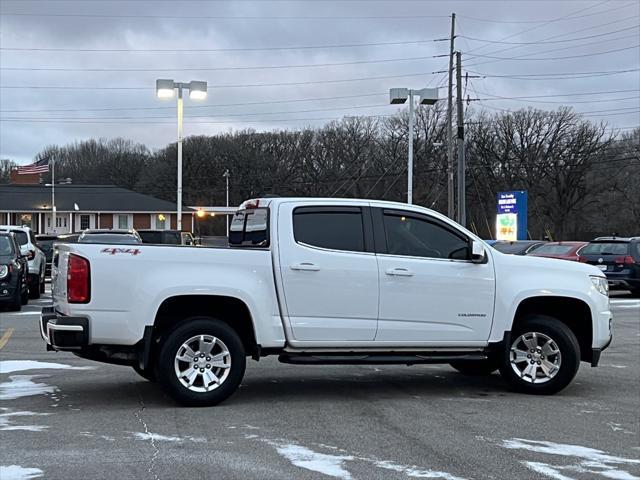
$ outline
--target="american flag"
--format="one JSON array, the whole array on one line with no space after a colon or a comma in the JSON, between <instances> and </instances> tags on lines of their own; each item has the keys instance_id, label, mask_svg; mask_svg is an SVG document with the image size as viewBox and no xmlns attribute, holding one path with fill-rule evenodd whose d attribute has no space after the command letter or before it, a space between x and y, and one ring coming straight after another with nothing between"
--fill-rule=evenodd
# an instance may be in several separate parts
<instances>
[{"instance_id":1,"label":"american flag","mask_svg":"<svg viewBox=\"0 0 640 480\"><path fill-rule=\"evenodd\" d=\"M44 173L49 171L49 158L44 158L33 163L29 165L22 166L18 166L17 170L17 174L35 174Z\"/></svg>"}]
</instances>

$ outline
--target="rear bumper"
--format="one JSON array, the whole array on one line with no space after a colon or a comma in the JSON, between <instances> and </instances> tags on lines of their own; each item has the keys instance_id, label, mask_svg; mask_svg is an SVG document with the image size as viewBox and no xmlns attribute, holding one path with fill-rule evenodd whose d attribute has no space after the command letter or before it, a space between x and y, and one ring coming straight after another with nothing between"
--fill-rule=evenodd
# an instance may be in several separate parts
<instances>
[{"instance_id":1,"label":"rear bumper","mask_svg":"<svg viewBox=\"0 0 640 480\"><path fill-rule=\"evenodd\" d=\"M53 307L45 307L42 312L39 324L40 326L40 334L47 345L47 349L56 350L80 350L88 345L89 337L89 320L85 317L74 317L61 315L55 311Z\"/></svg>"}]
</instances>

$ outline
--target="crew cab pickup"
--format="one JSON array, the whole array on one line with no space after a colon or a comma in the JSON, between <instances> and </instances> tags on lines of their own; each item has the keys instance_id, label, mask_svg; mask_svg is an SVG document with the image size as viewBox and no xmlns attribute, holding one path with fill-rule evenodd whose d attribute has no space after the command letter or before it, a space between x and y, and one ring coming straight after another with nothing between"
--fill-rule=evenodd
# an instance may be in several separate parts
<instances>
[{"instance_id":1,"label":"crew cab pickup","mask_svg":"<svg viewBox=\"0 0 640 480\"><path fill-rule=\"evenodd\" d=\"M478 237L441 214L419 206L379 201L317 198L270 198L245 201L231 222L228 248L150 245L60 244L56 277L53 281L53 307L44 310L39 327L49 350L71 351L86 359L132 366L143 377L158 381L174 400L186 405L214 405L230 396L242 381L247 357L255 359L276 354L281 362L292 364L402 364L447 363L465 374L490 374L498 370L511 388L527 393L551 394L562 390L574 377L582 360L596 367L601 353L612 340L612 323L606 277L594 266L551 259L506 255L486 246Z\"/></svg>"}]
</instances>

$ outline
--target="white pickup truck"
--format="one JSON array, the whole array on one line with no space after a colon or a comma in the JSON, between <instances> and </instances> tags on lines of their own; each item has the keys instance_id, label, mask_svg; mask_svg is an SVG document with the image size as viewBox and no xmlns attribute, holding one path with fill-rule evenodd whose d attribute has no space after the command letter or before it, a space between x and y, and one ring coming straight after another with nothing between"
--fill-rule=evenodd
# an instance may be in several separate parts
<instances>
[{"instance_id":1,"label":"white pickup truck","mask_svg":"<svg viewBox=\"0 0 640 480\"><path fill-rule=\"evenodd\" d=\"M157 380L174 399L185 405L215 405L236 391L244 374L247 355L255 359L276 354L283 363L313 365L340 364L399 364L448 363L464 374L489 374L497 370L511 387L524 393L553 394L568 385L576 374L581 360L597 366L601 353L612 341L612 322L606 277L593 266L561 260L505 255L490 248L474 234L439 213L418 206L378 201L342 199L269 198L245 201L232 220L228 248L146 245L60 244L53 290L53 307L45 309L40 320L41 334L50 350L71 351L86 359L131 366L146 379Z\"/></svg>"}]
</instances>

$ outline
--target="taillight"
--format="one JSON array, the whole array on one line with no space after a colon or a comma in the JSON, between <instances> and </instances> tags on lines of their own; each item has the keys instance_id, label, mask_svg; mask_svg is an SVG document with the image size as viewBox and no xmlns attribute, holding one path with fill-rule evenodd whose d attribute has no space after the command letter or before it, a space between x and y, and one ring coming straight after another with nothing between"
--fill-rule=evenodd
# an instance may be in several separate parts
<instances>
[{"instance_id":1,"label":"taillight","mask_svg":"<svg viewBox=\"0 0 640 480\"><path fill-rule=\"evenodd\" d=\"M35 257L35 251L33 250L29 250L28 256L28 260L33 260Z\"/></svg>"},{"instance_id":2,"label":"taillight","mask_svg":"<svg viewBox=\"0 0 640 480\"><path fill-rule=\"evenodd\" d=\"M578 256L578 261L584 263L588 262L587 261L587 258L583 256Z\"/></svg>"},{"instance_id":3,"label":"taillight","mask_svg":"<svg viewBox=\"0 0 640 480\"><path fill-rule=\"evenodd\" d=\"M88 303L90 300L90 265L88 260L82 257L70 253L68 261L67 276L67 299L69 303Z\"/></svg>"},{"instance_id":4,"label":"taillight","mask_svg":"<svg viewBox=\"0 0 640 480\"><path fill-rule=\"evenodd\" d=\"M620 256L616 257L614 261L617 264L633 265L635 262L632 256L626 255L628 256Z\"/></svg>"}]
</instances>

